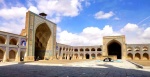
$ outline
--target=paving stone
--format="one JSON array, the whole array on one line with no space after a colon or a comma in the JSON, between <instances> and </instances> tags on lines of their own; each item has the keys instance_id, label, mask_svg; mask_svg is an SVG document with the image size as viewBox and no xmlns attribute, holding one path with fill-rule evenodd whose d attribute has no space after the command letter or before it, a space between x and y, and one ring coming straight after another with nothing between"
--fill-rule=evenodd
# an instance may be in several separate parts
<instances>
[{"instance_id":1,"label":"paving stone","mask_svg":"<svg viewBox=\"0 0 150 77\"><path fill-rule=\"evenodd\" d=\"M58 66L54 64L44 64L34 63L18 64L11 63L3 64L0 65L0 77L150 77L150 69L139 69L135 66L132 64L126 61L121 62L123 63L111 62L100 62L93 60L95 61L86 61L80 62L70 63L60 66Z\"/></svg>"}]
</instances>

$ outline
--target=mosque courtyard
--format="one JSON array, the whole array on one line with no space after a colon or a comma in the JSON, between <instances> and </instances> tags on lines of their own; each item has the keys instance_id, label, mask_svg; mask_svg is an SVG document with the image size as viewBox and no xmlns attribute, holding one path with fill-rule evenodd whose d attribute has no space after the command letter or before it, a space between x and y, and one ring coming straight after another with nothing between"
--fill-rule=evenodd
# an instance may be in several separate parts
<instances>
[{"instance_id":1,"label":"mosque courtyard","mask_svg":"<svg viewBox=\"0 0 150 77\"><path fill-rule=\"evenodd\" d=\"M59 60L55 61L55 59L53 62L47 61L42 61L30 62L20 63L12 62L0 63L0 77L150 77L150 69L145 69L137 68L136 66L129 62L125 60L123 61L108 62L104 62L99 60L91 60L73 61L69 62L69 60L63 61L60 62ZM61 63L62 62L64 63Z\"/></svg>"}]
</instances>

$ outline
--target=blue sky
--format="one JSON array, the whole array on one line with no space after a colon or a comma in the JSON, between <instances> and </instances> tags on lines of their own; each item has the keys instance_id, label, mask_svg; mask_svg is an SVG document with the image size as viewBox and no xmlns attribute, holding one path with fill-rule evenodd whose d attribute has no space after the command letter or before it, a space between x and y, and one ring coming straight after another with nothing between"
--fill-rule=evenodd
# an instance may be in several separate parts
<instances>
[{"instance_id":1,"label":"blue sky","mask_svg":"<svg viewBox=\"0 0 150 77\"><path fill-rule=\"evenodd\" d=\"M126 37L126 42L129 43L150 43L150 1L148 0L0 0L0 30L19 34L24 27L25 25L25 14L28 10L32 11L36 13L44 12L48 14L47 19L52 21L56 23L58 27L57 28L57 42L65 44L74 45L97 45L102 44L102 37L104 36L108 36L125 35Z\"/></svg>"},{"instance_id":2,"label":"blue sky","mask_svg":"<svg viewBox=\"0 0 150 77\"><path fill-rule=\"evenodd\" d=\"M102 28L106 25L110 25L113 26L114 30L117 30L121 28L128 23L128 22L137 24L138 23L147 17L150 16L149 11L150 13L150 1L146 0L145 1L141 0L124 0L126 1L112 0L114 1L110 0L98 1L98 0L94 2L91 0L90 3L91 3L90 6L86 7L87 6L83 6L83 9L78 16L72 18L68 17L64 18L61 23L58 23L58 25L62 26L63 29L66 29L74 32L78 31L82 31L82 29L88 26L95 26L101 28ZM108 19L96 19L94 18L94 14L98 12L98 11L102 11L107 13L111 11L115 14L114 15ZM143 22L139 25L143 24L147 24L146 27L149 26L150 22L147 20ZM115 20L114 18L116 17L120 19L119 20ZM67 29L66 27L67 25Z\"/></svg>"}]
</instances>

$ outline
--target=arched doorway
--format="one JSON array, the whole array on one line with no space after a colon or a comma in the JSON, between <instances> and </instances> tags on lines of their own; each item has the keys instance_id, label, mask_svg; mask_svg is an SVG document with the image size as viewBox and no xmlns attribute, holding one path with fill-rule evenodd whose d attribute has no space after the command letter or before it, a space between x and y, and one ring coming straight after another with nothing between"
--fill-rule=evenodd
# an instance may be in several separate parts
<instances>
[{"instance_id":1,"label":"arched doorway","mask_svg":"<svg viewBox=\"0 0 150 77\"><path fill-rule=\"evenodd\" d=\"M91 54L92 59L95 59L95 54L93 54L95 53Z\"/></svg>"},{"instance_id":2,"label":"arched doorway","mask_svg":"<svg viewBox=\"0 0 150 77\"><path fill-rule=\"evenodd\" d=\"M80 55L80 59L83 59L84 57L85 56L81 53Z\"/></svg>"},{"instance_id":3,"label":"arched doorway","mask_svg":"<svg viewBox=\"0 0 150 77\"><path fill-rule=\"evenodd\" d=\"M90 58L89 54L84 55L86 56L86 59L89 59Z\"/></svg>"},{"instance_id":4,"label":"arched doorway","mask_svg":"<svg viewBox=\"0 0 150 77\"><path fill-rule=\"evenodd\" d=\"M69 58L68 57L68 54L66 54L65 59Z\"/></svg>"},{"instance_id":5,"label":"arched doorway","mask_svg":"<svg viewBox=\"0 0 150 77\"><path fill-rule=\"evenodd\" d=\"M2 61L4 56L4 52L0 49L0 61Z\"/></svg>"},{"instance_id":6,"label":"arched doorway","mask_svg":"<svg viewBox=\"0 0 150 77\"><path fill-rule=\"evenodd\" d=\"M98 60L99 59L101 58L101 54L99 52L97 55Z\"/></svg>"},{"instance_id":7,"label":"arched doorway","mask_svg":"<svg viewBox=\"0 0 150 77\"><path fill-rule=\"evenodd\" d=\"M133 56L130 52L127 57L128 57L128 60L133 60Z\"/></svg>"},{"instance_id":8,"label":"arched doorway","mask_svg":"<svg viewBox=\"0 0 150 77\"><path fill-rule=\"evenodd\" d=\"M16 52L14 50L10 50L9 53L9 61L15 61L16 56Z\"/></svg>"},{"instance_id":9,"label":"arched doorway","mask_svg":"<svg viewBox=\"0 0 150 77\"><path fill-rule=\"evenodd\" d=\"M74 54L75 59L78 59L78 54Z\"/></svg>"},{"instance_id":10,"label":"arched doorway","mask_svg":"<svg viewBox=\"0 0 150 77\"><path fill-rule=\"evenodd\" d=\"M148 53L144 53L143 56L143 60L149 60L149 56Z\"/></svg>"},{"instance_id":11,"label":"arched doorway","mask_svg":"<svg viewBox=\"0 0 150 77\"><path fill-rule=\"evenodd\" d=\"M69 56L69 60L71 60L73 55L72 54Z\"/></svg>"},{"instance_id":12,"label":"arched doorway","mask_svg":"<svg viewBox=\"0 0 150 77\"><path fill-rule=\"evenodd\" d=\"M117 41L113 41L109 43L107 47L108 51L108 55L113 55L117 56L117 59L121 59L122 57L121 50L121 46Z\"/></svg>"},{"instance_id":13,"label":"arched doorway","mask_svg":"<svg viewBox=\"0 0 150 77\"><path fill-rule=\"evenodd\" d=\"M50 39L51 31L50 30L46 23L42 23L44 24L39 25L36 30L35 35L35 60L43 60L44 59L46 55L46 51L49 50L50 46L49 45L50 41L49 43ZM49 54L48 52L47 54Z\"/></svg>"},{"instance_id":14,"label":"arched doorway","mask_svg":"<svg viewBox=\"0 0 150 77\"><path fill-rule=\"evenodd\" d=\"M135 60L140 60L141 58L140 54L138 53L136 53L135 56Z\"/></svg>"},{"instance_id":15,"label":"arched doorway","mask_svg":"<svg viewBox=\"0 0 150 77\"><path fill-rule=\"evenodd\" d=\"M63 53L62 59L65 59L65 53Z\"/></svg>"},{"instance_id":16,"label":"arched doorway","mask_svg":"<svg viewBox=\"0 0 150 77\"><path fill-rule=\"evenodd\" d=\"M25 51L21 51L20 54L20 61L24 61Z\"/></svg>"}]
</instances>

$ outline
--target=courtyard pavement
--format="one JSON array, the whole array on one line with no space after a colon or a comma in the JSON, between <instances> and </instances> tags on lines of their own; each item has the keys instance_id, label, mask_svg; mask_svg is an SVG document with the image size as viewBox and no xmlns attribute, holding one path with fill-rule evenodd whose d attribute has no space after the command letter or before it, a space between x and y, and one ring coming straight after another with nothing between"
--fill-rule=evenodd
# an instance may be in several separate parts
<instances>
[{"instance_id":1,"label":"courtyard pavement","mask_svg":"<svg viewBox=\"0 0 150 77\"><path fill-rule=\"evenodd\" d=\"M95 60L91 61L86 61L76 62L64 64L51 64L43 63L31 62L23 64L13 63L0 63L0 77L150 77L150 69L142 69L138 68L132 64L127 61L109 62L105 62L98 60Z\"/></svg>"}]
</instances>

